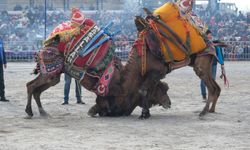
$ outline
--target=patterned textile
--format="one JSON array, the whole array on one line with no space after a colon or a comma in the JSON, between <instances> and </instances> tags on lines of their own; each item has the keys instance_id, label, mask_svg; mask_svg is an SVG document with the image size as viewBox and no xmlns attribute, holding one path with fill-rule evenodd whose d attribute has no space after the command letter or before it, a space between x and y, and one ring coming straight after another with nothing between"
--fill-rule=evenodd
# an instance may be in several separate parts
<instances>
[{"instance_id":1,"label":"patterned textile","mask_svg":"<svg viewBox=\"0 0 250 150\"><path fill-rule=\"evenodd\" d=\"M79 9L73 7L70 21L62 23L55 28L47 39L44 44L46 47L50 45L56 45L57 52L49 49L45 52L42 52L39 56L41 64L42 64L40 68L42 72L49 72L51 69L54 73L56 70L54 65L60 67L58 71L64 66L64 72L68 74L78 80L82 80L86 74L98 78L99 80L93 88L92 90L96 92L96 94L102 95L106 95L108 92L108 86L113 75L114 67L113 59L114 53L113 42L112 44L111 36L105 32L108 28L100 28L95 24L93 20L87 18L81 13ZM50 53L55 53L50 56L55 58L55 63L49 63L46 65L43 60L44 59L43 55L46 55ZM59 59L55 56L60 52L64 54L64 60ZM59 35L60 39L59 43L54 43L55 39Z\"/></svg>"},{"instance_id":2,"label":"patterned textile","mask_svg":"<svg viewBox=\"0 0 250 150\"><path fill-rule=\"evenodd\" d=\"M45 39L44 45L46 46L50 45L53 41L53 37L54 38L57 36L61 37L60 38L60 42L58 46L58 50L62 52L64 52L66 47L66 43L70 41L72 37L73 37L80 33L80 28L78 27L74 27L70 21L66 21L68 22L64 22L60 24L56 27L54 29L46 40Z\"/></svg>"},{"instance_id":3,"label":"patterned textile","mask_svg":"<svg viewBox=\"0 0 250 150\"><path fill-rule=\"evenodd\" d=\"M72 8L71 19L71 23L75 24L73 25L78 25L78 26L82 25L85 21L86 19L83 13L77 8Z\"/></svg>"},{"instance_id":4,"label":"patterned textile","mask_svg":"<svg viewBox=\"0 0 250 150\"><path fill-rule=\"evenodd\" d=\"M186 13L192 10L193 5L194 1L195 0L178 0L176 3L180 9L181 13L185 14Z\"/></svg>"},{"instance_id":5,"label":"patterned textile","mask_svg":"<svg viewBox=\"0 0 250 150\"><path fill-rule=\"evenodd\" d=\"M165 24L178 36L181 41L182 42L178 44L180 45L184 45L188 49L184 51L182 49L168 39L164 37L161 38L163 42L162 41L161 49L163 54L166 61L166 62L181 61L189 57L189 55L203 51L207 46L206 42L205 42L203 37L197 29L185 18L180 15L179 7L174 3L168 2L154 11L154 14L160 16L160 18L164 24ZM152 25L154 29L159 30L163 32L168 36L174 40L177 41L173 35L164 27L158 23L153 23L150 24Z\"/></svg>"},{"instance_id":6,"label":"patterned textile","mask_svg":"<svg viewBox=\"0 0 250 150\"><path fill-rule=\"evenodd\" d=\"M60 54L57 48L51 47L44 47L44 48L40 50L37 54L36 59L38 66L37 65L39 72L43 75L54 75L62 73L63 67L64 66L63 63L64 59L62 54Z\"/></svg>"},{"instance_id":7,"label":"patterned textile","mask_svg":"<svg viewBox=\"0 0 250 150\"><path fill-rule=\"evenodd\" d=\"M180 13L181 16L188 19L189 21L200 33L205 34L205 33L208 29L208 27L205 23L205 22L201 20L202 19L198 17L192 10L193 5L194 1L195 0L180 0L176 2L177 7L178 6Z\"/></svg>"},{"instance_id":8,"label":"patterned textile","mask_svg":"<svg viewBox=\"0 0 250 150\"><path fill-rule=\"evenodd\" d=\"M111 80L114 74L114 61L113 58L111 62L110 60L110 63L104 68L106 68L100 79L96 90L95 93L99 94L97 95L106 96L108 94L109 90L109 88L108 87Z\"/></svg>"}]
</instances>

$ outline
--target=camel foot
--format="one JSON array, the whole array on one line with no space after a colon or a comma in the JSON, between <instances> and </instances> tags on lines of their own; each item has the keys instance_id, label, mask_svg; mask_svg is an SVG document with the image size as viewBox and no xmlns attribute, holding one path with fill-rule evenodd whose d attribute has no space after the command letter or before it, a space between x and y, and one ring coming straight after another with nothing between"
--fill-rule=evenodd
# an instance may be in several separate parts
<instances>
[{"instance_id":1,"label":"camel foot","mask_svg":"<svg viewBox=\"0 0 250 150\"><path fill-rule=\"evenodd\" d=\"M25 119L32 119L32 116L28 115L25 117L23 118Z\"/></svg>"},{"instance_id":2,"label":"camel foot","mask_svg":"<svg viewBox=\"0 0 250 150\"><path fill-rule=\"evenodd\" d=\"M32 108L27 108L26 106L25 112L26 112L28 116L33 117L33 113L31 109Z\"/></svg>"},{"instance_id":3,"label":"camel foot","mask_svg":"<svg viewBox=\"0 0 250 150\"><path fill-rule=\"evenodd\" d=\"M215 110L214 109L210 109L209 112L211 113L215 113Z\"/></svg>"},{"instance_id":4,"label":"camel foot","mask_svg":"<svg viewBox=\"0 0 250 150\"><path fill-rule=\"evenodd\" d=\"M45 117L49 117L50 116L43 108L39 108L39 110L40 116Z\"/></svg>"},{"instance_id":5,"label":"camel foot","mask_svg":"<svg viewBox=\"0 0 250 150\"><path fill-rule=\"evenodd\" d=\"M142 112L141 116L138 118L142 120L147 119L151 116L150 113L150 111L148 110L143 109Z\"/></svg>"},{"instance_id":6,"label":"camel foot","mask_svg":"<svg viewBox=\"0 0 250 150\"><path fill-rule=\"evenodd\" d=\"M96 105L92 106L89 110L87 114L92 117L96 116L97 113L98 115L98 107L99 106Z\"/></svg>"},{"instance_id":7,"label":"camel foot","mask_svg":"<svg viewBox=\"0 0 250 150\"><path fill-rule=\"evenodd\" d=\"M203 110L199 115L199 117L201 117L205 116L205 115L207 111Z\"/></svg>"}]
</instances>

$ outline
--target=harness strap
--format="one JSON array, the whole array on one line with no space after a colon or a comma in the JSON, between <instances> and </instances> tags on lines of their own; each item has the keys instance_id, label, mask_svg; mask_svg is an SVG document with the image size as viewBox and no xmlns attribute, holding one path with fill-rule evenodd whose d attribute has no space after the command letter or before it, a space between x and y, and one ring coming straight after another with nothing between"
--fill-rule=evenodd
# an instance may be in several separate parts
<instances>
[{"instance_id":1,"label":"harness strap","mask_svg":"<svg viewBox=\"0 0 250 150\"><path fill-rule=\"evenodd\" d=\"M111 38L110 36L106 36L103 38L94 45L85 51L81 56L83 57L90 53L91 52L98 47Z\"/></svg>"},{"instance_id":2,"label":"harness strap","mask_svg":"<svg viewBox=\"0 0 250 150\"><path fill-rule=\"evenodd\" d=\"M150 25L157 35L161 40L160 39L161 47L163 50L163 51L167 51L169 57L171 62L174 62L174 58L170 48L168 44L163 42L163 35L162 37L161 33L156 24L152 19L149 19L149 23Z\"/></svg>"},{"instance_id":3,"label":"harness strap","mask_svg":"<svg viewBox=\"0 0 250 150\"><path fill-rule=\"evenodd\" d=\"M186 22L187 24L186 20L184 23L183 21L183 25L186 31L186 43L185 44L188 49L187 48L188 52L187 50L188 56L188 58L191 54L191 43L190 32L188 28Z\"/></svg>"},{"instance_id":4,"label":"harness strap","mask_svg":"<svg viewBox=\"0 0 250 150\"><path fill-rule=\"evenodd\" d=\"M97 48L91 53L91 55L87 61L84 67L85 68L89 67L91 64L95 59L95 58L97 55L101 47Z\"/></svg>"},{"instance_id":5,"label":"harness strap","mask_svg":"<svg viewBox=\"0 0 250 150\"><path fill-rule=\"evenodd\" d=\"M142 53L141 62L142 66L141 71L141 75L144 76L146 72L146 47L144 43L142 46ZM145 42L146 41L142 42L145 43Z\"/></svg>"},{"instance_id":6,"label":"harness strap","mask_svg":"<svg viewBox=\"0 0 250 150\"><path fill-rule=\"evenodd\" d=\"M221 73L220 78L224 80L224 85L227 87L229 87L229 82L226 75L225 68L221 66Z\"/></svg>"},{"instance_id":7,"label":"harness strap","mask_svg":"<svg viewBox=\"0 0 250 150\"><path fill-rule=\"evenodd\" d=\"M151 11L145 8L144 9L144 10L147 14L149 16L146 16L156 22L164 28L173 36L174 40L176 40L179 44L183 46L183 47L187 52L190 51L188 47L184 44L183 43L181 39L169 26L158 17L155 17Z\"/></svg>"},{"instance_id":8,"label":"harness strap","mask_svg":"<svg viewBox=\"0 0 250 150\"><path fill-rule=\"evenodd\" d=\"M173 63L174 63L174 60L173 53L172 53L170 48L168 44L166 42L165 44L165 48L164 46L165 50L167 50L169 58L170 58L170 62Z\"/></svg>"},{"instance_id":9,"label":"harness strap","mask_svg":"<svg viewBox=\"0 0 250 150\"><path fill-rule=\"evenodd\" d=\"M181 46L178 42L167 35L166 33L159 29L160 34L169 41L171 42L177 47L185 53L185 55L188 55L187 51L184 49L185 48Z\"/></svg>"},{"instance_id":10,"label":"harness strap","mask_svg":"<svg viewBox=\"0 0 250 150\"><path fill-rule=\"evenodd\" d=\"M83 49L79 51L79 55L81 56L85 56L87 52L89 53L90 51L87 51L90 46L100 37L102 36L103 33L104 35L104 31L102 30L98 32L87 44Z\"/></svg>"},{"instance_id":11,"label":"harness strap","mask_svg":"<svg viewBox=\"0 0 250 150\"><path fill-rule=\"evenodd\" d=\"M141 75L144 76L146 72L146 52L145 37L146 32L145 30L143 31L139 34L139 40L137 44L137 45L140 44L139 47L141 44Z\"/></svg>"}]
</instances>

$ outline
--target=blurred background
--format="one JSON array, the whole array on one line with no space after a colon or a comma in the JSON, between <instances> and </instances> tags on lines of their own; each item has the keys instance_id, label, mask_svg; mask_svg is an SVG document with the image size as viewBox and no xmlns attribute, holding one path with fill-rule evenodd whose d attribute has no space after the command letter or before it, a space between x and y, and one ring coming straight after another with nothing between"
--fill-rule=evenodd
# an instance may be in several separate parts
<instances>
[{"instance_id":1,"label":"blurred background","mask_svg":"<svg viewBox=\"0 0 250 150\"><path fill-rule=\"evenodd\" d=\"M141 8L146 7L152 10L160 6L169 1L175 1L173 0L0 0L0 35L3 39L8 61L33 61L34 53L39 50L42 46L43 41L53 29L56 26L62 22L69 20L71 7L77 7L81 9L87 17L93 19L99 26L103 26L112 21L114 22L113 30L120 29L121 33L115 37L116 51L117 55L123 60L127 59L130 48L137 35L136 29L134 23L134 15L145 15ZM225 50L225 59L230 61L241 60L250 60L250 11L247 6L249 6L249 0L245 0L246 7L242 7L243 2L238 1L202 0L196 0L195 2L194 11L207 23L215 38L224 41L231 46Z\"/></svg>"}]
</instances>

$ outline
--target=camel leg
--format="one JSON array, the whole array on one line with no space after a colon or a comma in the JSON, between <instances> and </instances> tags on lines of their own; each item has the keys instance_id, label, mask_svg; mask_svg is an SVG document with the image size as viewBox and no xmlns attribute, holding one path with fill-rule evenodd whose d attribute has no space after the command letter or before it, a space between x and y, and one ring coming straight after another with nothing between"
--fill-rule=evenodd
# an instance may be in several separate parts
<instances>
[{"instance_id":1,"label":"camel leg","mask_svg":"<svg viewBox=\"0 0 250 150\"><path fill-rule=\"evenodd\" d=\"M36 89L33 93L33 96L37 104L39 112L41 116L47 116L47 114L43 108L41 103L40 98L41 93L50 87L50 85L49 84L45 84L37 88Z\"/></svg>"},{"instance_id":2,"label":"camel leg","mask_svg":"<svg viewBox=\"0 0 250 150\"><path fill-rule=\"evenodd\" d=\"M139 91L140 95L141 93L142 99L142 113L140 117L138 118L142 119L146 119L150 117L149 102L150 95L152 95L153 90L154 90L160 81L160 79L161 77L159 72L155 71L152 71L146 74L146 79L143 83Z\"/></svg>"},{"instance_id":3,"label":"camel leg","mask_svg":"<svg viewBox=\"0 0 250 150\"><path fill-rule=\"evenodd\" d=\"M87 114L92 117L93 117L100 112L100 109L98 105L96 104L90 108Z\"/></svg>"},{"instance_id":4,"label":"camel leg","mask_svg":"<svg viewBox=\"0 0 250 150\"><path fill-rule=\"evenodd\" d=\"M39 111L40 115L42 116L46 116L48 115L44 109L43 108L40 100L40 96L42 92L46 90L52 86L53 86L60 82L60 76L58 76L50 78L49 83L47 81L46 84L42 85L35 89L34 93L33 91L33 96L37 104Z\"/></svg>"},{"instance_id":5,"label":"camel leg","mask_svg":"<svg viewBox=\"0 0 250 150\"><path fill-rule=\"evenodd\" d=\"M42 77L42 75L39 75L38 77L31 81L27 83L27 85L28 99L27 103L26 108L25 110L28 115L27 119L28 118L31 118L33 116L31 104L32 96L33 94L35 101L36 99L37 106L38 104L39 111L41 115L46 114L46 113L43 109L40 101L40 97L41 93L50 87L59 83L60 79L60 75L53 77Z\"/></svg>"},{"instance_id":6,"label":"camel leg","mask_svg":"<svg viewBox=\"0 0 250 150\"><path fill-rule=\"evenodd\" d=\"M216 103L219 96L221 90L219 86L216 82L212 77L212 64L213 56L211 55L206 55L204 56L198 56L195 61L194 68L194 70L197 76L199 76L200 79L204 81L205 85L207 86L208 92L208 99L206 102L206 104L199 116L204 116L209 110L210 103L212 102L212 107L210 111L210 112L214 112Z\"/></svg>"},{"instance_id":7,"label":"camel leg","mask_svg":"<svg viewBox=\"0 0 250 150\"><path fill-rule=\"evenodd\" d=\"M25 111L28 115L27 119L28 118L31 118L33 115L31 103L32 97L34 90L42 84L42 76L40 75L38 76L33 80L27 83L26 85L27 89L27 93L28 97L27 103Z\"/></svg>"},{"instance_id":8,"label":"camel leg","mask_svg":"<svg viewBox=\"0 0 250 150\"><path fill-rule=\"evenodd\" d=\"M212 113L215 112L215 109L217 101L220 95L221 89L220 87L215 80L212 80L213 84L214 89L215 87L214 94L214 98L212 102L212 105L209 111L210 112Z\"/></svg>"}]
</instances>

